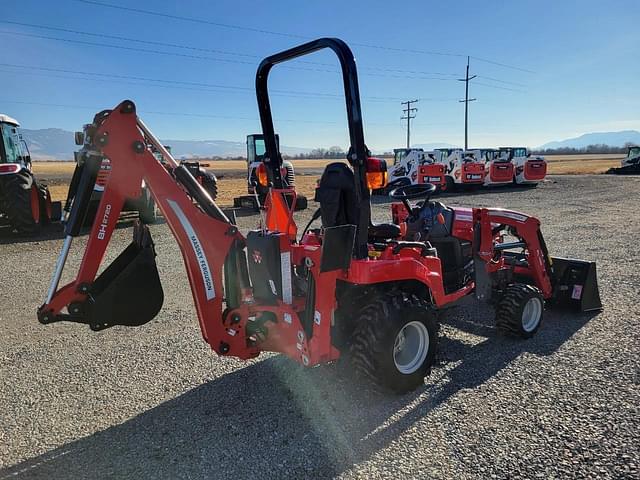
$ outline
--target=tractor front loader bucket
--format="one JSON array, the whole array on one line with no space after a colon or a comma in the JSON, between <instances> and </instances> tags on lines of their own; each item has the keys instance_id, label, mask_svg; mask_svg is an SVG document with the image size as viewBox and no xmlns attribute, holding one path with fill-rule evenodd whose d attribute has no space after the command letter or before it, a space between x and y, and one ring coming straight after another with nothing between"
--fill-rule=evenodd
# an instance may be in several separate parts
<instances>
[{"instance_id":1,"label":"tractor front loader bucket","mask_svg":"<svg viewBox=\"0 0 640 480\"><path fill-rule=\"evenodd\" d=\"M553 294L552 299L553 304L560 307L566 307L578 310L584 312L589 311L600 310L603 308L601 302L597 280L596 267L595 262L555 257L551 257Z\"/></svg>"},{"instance_id":2,"label":"tractor front loader bucket","mask_svg":"<svg viewBox=\"0 0 640 480\"><path fill-rule=\"evenodd\" d=\"M134 240L96 279L89 288L89 299L86 310L86 318L92 330L101 330L115 325L132 326L140 326L152 320L161 309L164 298L161 284L155 260L155 255L154 245L148 227L138 224L134 230Z\"/></svg>"}]
</instances>

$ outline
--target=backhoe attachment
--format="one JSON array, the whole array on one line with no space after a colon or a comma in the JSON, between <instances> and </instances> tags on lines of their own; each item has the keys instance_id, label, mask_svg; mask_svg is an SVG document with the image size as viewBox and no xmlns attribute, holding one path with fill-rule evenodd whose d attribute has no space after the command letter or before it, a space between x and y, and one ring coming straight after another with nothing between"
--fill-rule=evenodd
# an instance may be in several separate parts
<instances>
[{"instance_id":1,"label":"backhoe attachment","mask_svg":"<svg viewBox=\"0 0 640 480\"><path fill-rule=\"evenodd\" d=\"M65 228L65 238L45 302L38 310L38 319L43 323L66 321L87 324L95 331L114 326L140 326L152 320L161 309L164 297L155 261L155 251L149 228L135 221L132 243L109 265L100 272L100 267L126 200L139 197L143 183L148 187L180 245L190 279L204 337L217 350L222 350L220 338L228 336L219 320L224 292L221 277L223 264L232 245L242 248L242 237L188 169L175 161L137 116L134 102L124 101L114 109L100 112L85 129L83 148L78 152L73 199ZM105 157L110 160L110 173L93 222L79 269L71 282L59 288L61 278L74 238L80 235L100 166ZM161 151L168 165L163 164L152 154L156 150Z\"/></svg>"}]
</instances>

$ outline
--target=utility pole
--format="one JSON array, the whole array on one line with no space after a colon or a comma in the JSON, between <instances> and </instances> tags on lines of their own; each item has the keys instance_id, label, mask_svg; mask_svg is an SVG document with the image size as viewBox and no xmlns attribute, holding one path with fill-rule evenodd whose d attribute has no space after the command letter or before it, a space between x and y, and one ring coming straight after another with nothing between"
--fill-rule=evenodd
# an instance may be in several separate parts
<instances>
[{"instance_id":1,"label":"utility pole","mask_svg":"<svg viewBox=\"0 0 640 480\"><path fill-rule=\"evenodd\" d=\"M410 147L410 121L415 118L415 112L417 112L417 108L412 108L410 104L416 103L420 100L417 99L413 100L409 100L405 102L401 102L402 105L406 105L406 107L403 111L405 116L401 117L401 120L407 120L407 149L411 148Z\"/></svg>"},{"instance_id":2,"label":"utility pole","mask_svg":"<svg viewBox=\"0 0 640 480\"><path fill-rule=\"evenodd\" d=\"M476 98L469 99L469 81L477 77L475 75L469 77L469 56L467 57L466 74L465 79L459 79L457 80L465 82L465 99L458 102L465 103L465 150L469 149L468 148L468 108L469 102L476 101Z\"/></svg>"}]
</instances>

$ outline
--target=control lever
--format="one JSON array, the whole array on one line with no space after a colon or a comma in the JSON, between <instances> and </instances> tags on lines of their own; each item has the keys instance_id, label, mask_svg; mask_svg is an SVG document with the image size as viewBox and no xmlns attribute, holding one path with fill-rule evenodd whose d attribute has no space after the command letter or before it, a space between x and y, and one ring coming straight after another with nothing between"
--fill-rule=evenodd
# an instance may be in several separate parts
<instances>
[{"instance_id":1,"label":"control lever","mask_svg":"<svg viewBox=\"0 0 640 480\"><path fill-rule=\"evenodd\" d=\"M260 227L262 236L266 236L266 221L262 207L259 197L258 190L258 183L254 180L252 183L255 202L259 212L260 218ZM271 193L271 188L269 187L268 195L272 194Z\"/></svg>"}]
</instances>

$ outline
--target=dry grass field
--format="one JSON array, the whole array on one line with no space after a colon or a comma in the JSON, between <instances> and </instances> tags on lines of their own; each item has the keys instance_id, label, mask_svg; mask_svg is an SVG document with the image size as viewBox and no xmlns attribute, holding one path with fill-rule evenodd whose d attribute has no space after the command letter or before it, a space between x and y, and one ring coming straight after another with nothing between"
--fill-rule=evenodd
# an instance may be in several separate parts
<instances>
[{"instance_id":1,"label":"dry grass field","mask_svg":"<svg viewBox=\"0 0 640 480\"><path fill-rule=\"evenodd\" d=\"M217 176L222 177L219 189L219 200L222 205L232 205L234 197L246 193L246 162L242 160L220 160L216 161L208 161L211 170L215 172ZM49 185L53 200L65 200L69 183L75 166L75 162L51 161L49 162L34 162L34 169L36 176L46 181ZM296 160L292 162L297 173L296 180L298 191L307 196L312 198L317 180L325 165L336 160L328 160L313 159L309 160Z\"/></svg>"},{"instance_id":2,"label":"dry grass field","mask_svg":"<svg viewBox=\"0 0 640 480\"><path fill-rule=\"evenodd\" d=\"M612 167L619 167L622 159L625 155L615 154L606 155L600 154L586 154L582 155L551 155L545 157L548 163L548 174L600 174Z\"/></svg>"},{"instance_id":3,"label":"dry grass field","mask_svg":"<svg viewBox=\"0 0 640 480\"><path fill-rule=\"evenodd\" d=\"M549 174L603 174L608 168L619 166L622 155L554 155L547 157ZM242 160L218 160L208 162L212 170L219 176L223 177L220 184L220 204L225 205L231 205L234 197L246 193L245 176L246 163ZM44 179L49 183L53 199L62 200L66 197L67 187L75 166L74 162L34 162L34 168L36 175ZM317 179L325 165L336 160L311 159L309 160L294 160L293 163L297 173L296 181L299 192L312 198Z\"/></svg>"}]
</instances>

